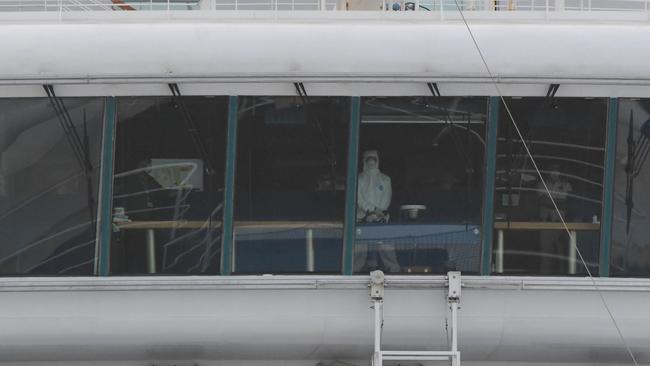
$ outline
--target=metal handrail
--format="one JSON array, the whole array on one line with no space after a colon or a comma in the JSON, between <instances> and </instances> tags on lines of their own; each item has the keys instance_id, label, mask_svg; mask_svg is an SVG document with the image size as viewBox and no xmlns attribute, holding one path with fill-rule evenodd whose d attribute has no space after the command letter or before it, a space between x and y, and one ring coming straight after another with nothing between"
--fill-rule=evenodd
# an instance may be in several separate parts
<instances>
[{"instance_id":1,"label":"metal handrail","mask_svg":"<svg viewBox=\"0 0 650 366\"><path fill-rule=\"evenodd\" d=\"M322 11L345 10L346 0L147 0L132 1L126 0L0 0L0 12L56 11L61 12L79 11L170 10L238 10L272 11ZM400 4L400 9L406 9L405 3L415 4L415 10L435 12L440 14L452 12L457 9L457 2L463 11L502 12L598 12L606 11L615 12L648 12L650 0L385 0L385 8L392 9L392 4L396 3ZM365 0L375 3L379 0Z\"/></svg>"}]
</instances>

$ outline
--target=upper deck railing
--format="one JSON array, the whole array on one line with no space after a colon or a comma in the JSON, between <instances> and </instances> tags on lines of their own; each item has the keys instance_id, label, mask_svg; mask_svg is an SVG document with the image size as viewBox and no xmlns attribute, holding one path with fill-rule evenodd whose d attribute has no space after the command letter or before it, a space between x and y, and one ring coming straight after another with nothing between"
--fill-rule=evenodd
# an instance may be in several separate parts
<instances>
[{"instance_id":1,"label":"upper deck railing","mask_svg":"<svg viewBox=\"0 0 650 366\"><path fill-rule=\"evenodd\" d=\"M255 11L316 11L369 10L412 11L444 13L457 11L457 5L464 11L473 12L600 12L649 12L650 0L140 0L136 1L122 0L0 0L0 12L60 12L83 11L137 11L224 10Z\"/></svg>"}]
</instances>

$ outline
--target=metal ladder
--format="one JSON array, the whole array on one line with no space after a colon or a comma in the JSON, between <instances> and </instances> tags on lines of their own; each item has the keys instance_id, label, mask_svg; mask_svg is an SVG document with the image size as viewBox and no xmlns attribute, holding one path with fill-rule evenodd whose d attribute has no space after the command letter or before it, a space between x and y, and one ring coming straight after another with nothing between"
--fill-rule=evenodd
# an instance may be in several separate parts
<instances>
[{"instance_id":1,"label":"metal ladder","mask_svg":"<svg viewBox=\"0 0 650 366\"><path fill-rule=\"evenodd\" d=\"M371 281L370 287L371 291L370 295L374 311L374 351L372 359L372 366L382 366L384 361L450 361L452 366L460 366L460 352L458 349L458 325L457 314L461 291L461 272L448 272L447 278L448 284L448 292L446 297L451 313L451 350L447 351L403 351L381 350L382 339L383 317L384 289L384 273L381 271L374 271L370 273Z\"/></svg>"}]
</instances>

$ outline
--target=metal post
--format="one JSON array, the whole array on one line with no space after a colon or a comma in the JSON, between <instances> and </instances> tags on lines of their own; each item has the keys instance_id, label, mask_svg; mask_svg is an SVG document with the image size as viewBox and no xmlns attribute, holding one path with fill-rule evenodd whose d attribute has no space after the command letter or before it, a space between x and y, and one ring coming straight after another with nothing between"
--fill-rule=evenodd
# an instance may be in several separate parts
<instances>
[{"instance_id":1,"label":"metal post","mask_svg":"<svg viewBox=\"0 0 650 366\"><path fill-rule=\"evenodd\" d=\"M457 312L458 308L458 304L455 300L449 305L451 306L452 328L451 332L452 336L451 352L453 353L452 360L452 364L455 366L460 366L458 356L459 358L458 351L458 331L457 333L458 325Z\"/></svg>"},{"instance_id":2,"label":"metal post","mask_svg":"<svg viewBox=\"0 0 650 366\"><path fill-rule=\"evenodd\" d=\"M495 264L495 273L503 273L504 269L504 230L500 228L497 232L497 246Z\"/></svg>"},{"instance_id":3,"label":"metal post","mask_svg":"<svg viewBox=\"0 0 650 366\"><path fill-rule=\"evenodd\" d=\"M156 273L156 261L155 238L155 234L154 229L146 229L146 243L147 265L147 270L150 275Z\"/></svg>"},{"instance_id":4,"label":"metal post","mask_svg":"<svg viewBox=\"0 0 650 366\"><path fill-rule=\"evenodd\" d=\"M373 362L373 366L382 366L383 361L381 353L381 340L383 324L383 300L379 299L373 300L374 316L374 343Z\"/></svg>"},{"instance_id":5,"label":"metal post","mask_svg":"<svg viewBox=\"0 0 650 366\"><path fill-rule=\"evenodd\" d=\"M360 97L351 97L348 143L347 172L346 190L344 235L343 242L343 275L353 275L353 267L354 245L356 237L356 207L357 185L358 158L360 119Z\"/></svg>"},{"instance_id":6,"label":"metal post","mask_svg":"<svg viewBox=\"0 0 650 366\"><path fill-rule=\"evenodd\" d=\"M462 288L461 277L461 273L456 271L451 271L447 273L448 287L447 300L450 306L452 322L451 323L451 331L452 335L450 355L451 355L452 366L460 366L460 353L458 349L458 317L457 319L458 305L460 301Z\"/></svg>"},{"instance_id":7,"label":"metal post","mask_svg":"<svg viewBox=\"0 0 650 366\"><path fill-rule=\"evenodd\" d=\"M383 361L383 357L381 349L381 343L383 323L383 307L384 285L384 273L378 269L370 273L370 296L373 304L374 314L374 344L372 362L372 366L382 366Z\"/></svg>"},{"instance_id":8,"label":"metal post","mask_svg":"<svg viewBox=\"0 0 650 366\"><path fill-rule=\"evenodd\" d=\"M315 255L314 250L313 231L312 227L306 230L306 272L315 272Z\"/></svg>"},{"instance_id":9,"label":"metal post","mask_svg":"<svg viewBox=\"0 0 650 366\"><path fill-rule=\"evenodd\" d=\"M568 270L569 274L576 274L577 251L577 235L576 231L572 230L570 232L570 239L568 263L569 268Z\"/></svg>"},{"instance_id":10,"label":"metal post","mask_svg":"<svg viewBox=\"0 0 650 366\"><path fill-rule=\"evenodd\" d=\"M610 270L610 253L613 215L613 208L614 182L616 151L617 131L618 109L618 98L610 98L608 104L607 130L605 152L604 178L603 187L603 204L601 218L600 246L599 263L599 277L608 277Z\"/></svg>"},{"instance_id":11,"label":"metal post","mask_svg":"<svg viewBox=\"0 0 650 366\"><path fill-rule=\"evenodd\" d=\"M96 249L95 274L99 276L107 276L110 271L110 251L112 227L112 197L113 191L114 153L117 112L116 114L116 99L113 97L106 97L105 102L103 124L101 159L98 208L96 232Z\"/></svg>"},{"instance_id":12,"label":"metal post","mask_svg":"<svg viewBox=\"0 0 650 366\"><path fill-rule=\"evenodd\" d=\"M457 352L458 350L458 339L456 328L457 330L457 313L458 305L456 302L452 302L451 304L452 322L452 349L451 347L452 352Z\"/></svg>"},{"instance_id":13,"label":"metal post","mask_svg":"<svg viewBox=\"0 0 650 366\"><path fill-rule=\"evenodd\" d=\"M486 129L486 135L485 170L484 175L485 175L483 207L482 244L482 258L480 271L482 275L489 275L491 271L491 263L493 246L494 224L494 203L496 171L497 148L498 138L499 109L501 101L499 97L490 97L488 107L488 117Z\"/></svg>"},{"instance_id":14,"label":"metal post","mask_svg":"<svg viewBox=\"0 0 650 366\"><path fill-rule=\"evenodd\" d=\"M226 167L224 187L224 206L223 211L221 273L223 275L230 275L232 270L234 254L234 230L233 226L234 204L234 190L236 167L237 136L238 118L238 96L229 96L228 117L226 152Z\"/></svg>"}]
</instances>

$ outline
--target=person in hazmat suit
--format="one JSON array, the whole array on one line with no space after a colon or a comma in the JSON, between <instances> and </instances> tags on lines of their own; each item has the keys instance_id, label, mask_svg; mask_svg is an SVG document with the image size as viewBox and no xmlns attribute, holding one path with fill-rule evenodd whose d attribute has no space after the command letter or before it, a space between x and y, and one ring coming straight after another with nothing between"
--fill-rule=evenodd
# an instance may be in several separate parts
<instances>
[{"instance_id":1,"label":"person in hazmat suit","mask_svg":"<svg viewBox=\"0 0 650 366\"><path fill-rule=\"evenodd\" d=\"M357 212L356 217L358 223L387 223L389 219L388 209L391 203L392 193L391 178L379 171L379 156L376 150L368 150L363 153L362 170L358 177L357 196ZM387 272L399 272L400 268L393 244L383 243L379 240L372 243L359 243L355 246L354 269L356 273L365 270L381 269ZM378 261L381 260L382 266Z\"/></svg>"}]
</instances>

